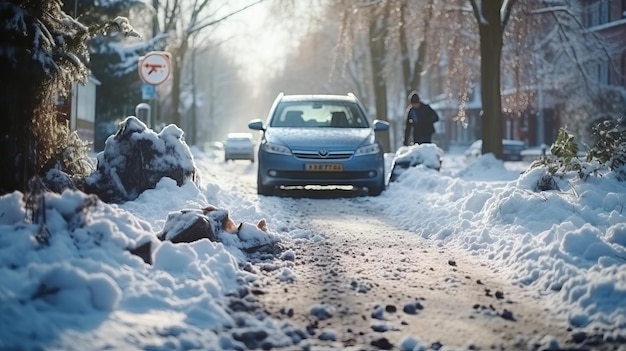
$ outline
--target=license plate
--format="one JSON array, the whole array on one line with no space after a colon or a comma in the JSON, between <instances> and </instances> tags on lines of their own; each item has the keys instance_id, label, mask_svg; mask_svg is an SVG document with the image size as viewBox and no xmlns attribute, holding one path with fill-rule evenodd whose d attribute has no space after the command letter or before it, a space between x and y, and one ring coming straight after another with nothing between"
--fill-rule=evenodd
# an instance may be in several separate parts
<instances>
[{"instance_id":1,"label":"license plate","mask_svg":"<svg viewBox=\"0 0 626 351\"><path fill-rule=\"evenodd\" d=\"M305 169L307 171L338 172L344 171L343 170L343 165L341 164L306 164Z\"/></svg>"}]
</instances>

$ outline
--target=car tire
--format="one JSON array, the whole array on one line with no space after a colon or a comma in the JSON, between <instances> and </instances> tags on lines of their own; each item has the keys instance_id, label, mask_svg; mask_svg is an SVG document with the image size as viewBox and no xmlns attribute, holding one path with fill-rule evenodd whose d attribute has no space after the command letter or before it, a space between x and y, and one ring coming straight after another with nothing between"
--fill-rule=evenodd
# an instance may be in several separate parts
<instances>
[{"instance_id":1,"label":"car tire","mask_svg":"<svg viewBox=\"0 0 626 351\"><path fill-rule=\"evenodd\" d=\"M258 174L257 177L257 194L259 195L272 196L274 195L275 188L272 186L266 186L262 184L261 178Z\"/></svg>"},{"instance_id":2,"label":"car tire","mask_svg":"<svg viewBox=\"0 0 626 351\"><path fill-rule=\"evenodd\" d=\"M273 196L274 194L274 187L270 186L266 186L259 184L257 184L257 193L258 195Z\"/></svg>"},{"instance_id":3,"label":"car tire","mask_svg":"<svg viewBox=\"0 0 626 351\"><path fill-rule=\"evenodd\" d=\"M379 196L382 192L384 190L383 187L377 186L373 187L369 187L368 190L368 195L371 196Z\"/></svg>"},{"instance_id":4,"label":"car tire","mask_svg":"<svg viewBox=\"0 0 626 351\"><path fill-rule=\"evenodd\" d=\"M371 196L378 196L382 193L385 188L385 183L384 178L383 178L378 186L374 186L368 187L368 195Z\"/></svg>"}]
</instances>

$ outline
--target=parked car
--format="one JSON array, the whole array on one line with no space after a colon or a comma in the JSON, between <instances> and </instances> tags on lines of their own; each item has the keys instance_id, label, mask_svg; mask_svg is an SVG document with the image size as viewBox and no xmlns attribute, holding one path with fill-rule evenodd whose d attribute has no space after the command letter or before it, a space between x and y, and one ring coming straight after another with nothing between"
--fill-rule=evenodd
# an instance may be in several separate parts
<instances>
[{"instance_id":1,"label":"parked car","mask_svg":"<svg viewBox=\"0 0 626 351\"><path fill-rule=\"evenodd\" d=\"M348 185L359 188L367 188L369 195L378 196L385 188L384 152L375 132L387 131L390 127L387 122L379 120L370 121L362 104L353 94L341 95L285 95L281 93L276 98L265 122L259 119L250 121L248 125L250 129L263 131L258 153L257 193L264 195L273 195L278 186L292 186L321 185L325 186Z\"/></svg>"},{"instance_id":2,"label":"parked car","mask_svg":"<svg viewBox=\"0 0 626 351\"><path fill-rule=\"evenodd\" d=\"M518 140L504 139L502 140L503 152L503 161L522 161L522 151L526 149L525 142ZM473 160L477 158L482 155L482 140L480 139L472 143L465 152L465 155L468 160Z\"/></svg>"},{"instance_id":3,"label":"parked car","mask_svg":"<svg viewBox=\"0 0 626 351\"><path fill-rule=\"evenodd\" d=\"M226 140L224 144L224 158L226 162L230 160L250 160L251 162L255 162L255 145L253 139L252 133L229 133Z\"/></svg>"}]
</instances>

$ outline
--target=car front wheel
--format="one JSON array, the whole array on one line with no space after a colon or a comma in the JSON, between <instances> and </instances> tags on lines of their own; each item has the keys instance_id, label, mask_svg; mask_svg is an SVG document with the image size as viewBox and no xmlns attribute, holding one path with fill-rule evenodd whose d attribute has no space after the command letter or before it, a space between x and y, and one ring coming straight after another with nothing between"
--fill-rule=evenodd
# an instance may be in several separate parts
<instances>
[{"instance_id":1,"label":"car front wheel","mask_svg":"<svg viewBox=\"0 0 626 351\"><path fill-rule=\"evenodd\" d=\"M376 186L371 186L367 188L368 190L368 195L371 196L378 196L382 193L385 188L385 183L384 178L383 178L380 184Z\"/></svg>"},{"instance_id":2,"label":"car front wheel","mask_svg":"<svg viewBox=\"0 0 626 351\"><path fill-rule=\"evenodd\" d=\"M257 194L259 195L272 196L274 195L275 188L272 186L267 186L263 185L261 179L260 175L257 175Z\"/></svg>"},{"instance_id":3,"label":"car front wheel","mask_svg":"<svg viewBox=\"0 0 626 351\"><path fill-rule=\"evenodd\" d=\"M377 186L375 187L369 187L368 190L368 195L371 196L378 196L382 193L383 189L382 187Z\"/></svg>"},{"instance_id":4,"label":"car front wheel","mask_svg":"<svg viewBox=\"0 0 626 351\"><path fill-rule=\"evenodd\" d=\"M273 196L274 194L274 187L268 186L264 186L260 184L258 184L257 187L257 193L258 195Z\"/></svg>"}]
</instances>

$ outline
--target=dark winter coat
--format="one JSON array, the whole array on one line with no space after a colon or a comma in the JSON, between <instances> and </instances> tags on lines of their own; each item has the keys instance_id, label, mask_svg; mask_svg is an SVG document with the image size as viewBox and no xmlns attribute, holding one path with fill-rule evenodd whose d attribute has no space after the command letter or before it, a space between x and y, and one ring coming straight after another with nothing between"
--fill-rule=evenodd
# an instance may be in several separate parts
<instances>
[{"instance_id":1,"label":"dark winter coat","mask_svg":"<svg viewBox=\"0 0 626 351\"><path fill-rule=\"evenodd\" d=\"M415 108L411 105L407 108L405 129L403 145L407 146L414 143L430 143L432 140L432 136L435 132L434 125L435 122L439 121L439 116L428 104L420 103L419 107ZM412 135L412 143L410 138Z\"/></svg>"}]
</instances>

